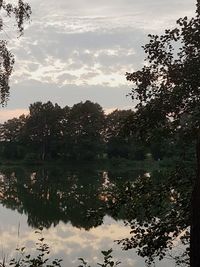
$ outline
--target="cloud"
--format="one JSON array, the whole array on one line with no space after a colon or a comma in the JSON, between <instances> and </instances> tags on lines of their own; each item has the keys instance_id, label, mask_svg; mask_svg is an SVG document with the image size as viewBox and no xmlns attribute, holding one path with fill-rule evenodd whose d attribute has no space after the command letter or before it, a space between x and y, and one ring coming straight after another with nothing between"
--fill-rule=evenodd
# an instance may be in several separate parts
<instances>
[{"instance_id":1,"label":"cloud","mask_svg":"<svg viewBox=\"0 0 200 267\"><path fill-rule=\"evenodd\" d=\"M97 31L93 32L91 31L83 33L67 33L58 31L54 26L50 26L46 31L42 25L36 26L31 32L33 36L27 36L14 52L17 56L14 74L12 78L15 84L27 79L34 79L39 81L56 83L60 86L65 84L69 81L77 85L85 84L92 85L101 85L106 83L111 86L117 86L121 84L127 84L123 74L134 67L138 68L143 60L143 56L141 47L144 36L144 32L139 32L135 29L128 29L124 28L120 31L119 29ZM33 44L32 39L37 39L39 35L44 37L37 42L37 46ZM68 75L68 79L62 79L62 77ZM92 73L97 75L89 75Z\"/></svg>"},{"instance_id":2,"label":"cloud","mask_svg":"<svg viewBox=\"0 0 200 267\"><path fill-rule=\"evenodd\" d=\"M88 100L99 103L102 107L109 108L115 106L119 108L123 108L125 106L129 106L134 104L131 99L131 98L127 96L131 89L131 85L123 85L114 87L110 87L107 85L89 85L85 84L81 85L67 84L62 86L58 86L58 84L54 83L43 82L35 80L26 80L16 84L13 83L11 87L10 100L8 103L8 108L18 109L22 108L25 109L32 103L38 101L46 102L49 100L53 102L53 103L57 103L63 107L67 105L72 106L76 103Z\"/></svg>"},{"instance_id":3,"label":"cloud","mask_svg":"<svg viewBox=\"0 0 200 267\"><path fill-rule=\"evenodd\" d=\"M139 1L133 0L126 0L96 1L87 0L81 1L73 0L43 1L34 0L30 1L33 11L33 18L32 23L28 26L24 37L16 42L12 43L12 48L16 58L15 72L13 78L16 83L29 79L31 82L32 79L49 83L56 83L60 86L70 83L78 85L88 84L89 85L101 85L116 86L127 83L123 76L126 71L135 70L141 67L143 63L144 54L140 46L147 42L147 33L152 31L157 33L164 30L168 26L174 24L176 19L180 16L186 14L191 15L195 8L193 0L188 0L183 2L180 0L172 1L156 0L149 2L143 0ZM97 73L94 77L87 73ZM67 74L69 78L64 78Z\"/></svg>"},{"instance_id":4,"label":"cloud","mask_svg":"<svg viewBox=\"0 0 200 267\"><path fill-rule=\"evenodd\" d=\"M168 0L141 1L131 0L104 0L100 2L96 0L69 0L47 1L29 0L33 10L32 21L26 28L25 35L20 39L10 42L10 46L16 58L15 69L12 78L11 100L8 108L26 108L31 103L40 100L56 102L62 106L65 102L71 105L82 100L88 99L98 101L105 108L116 106L120 107L130 105L125 96L128 91L129 86L123 74L142 68L145 56L141 46L148 41L147 34L151 32L161 33L165 28L175 24L176 19L181 16L187 15L191 16L195 9L195 4L193 0Z\"/></svg>"},{"instance_id":5,"label":"cloud","mask_svg":"<svg viewBox=\"0 0 200 267\"><path fill-rule=\"evenodd\" d=\"M140 1L134 0L112 0L108 1L104 0L99 1L97 0L67 0L69 1L62 0L52 1L54 0L49 0L47 5L47 1L29 0L33 7L33 11L35 15L35 17L44 18L44 20L54 20L59 14L62 19L62 15L69 16L102 16L106 17L111 16L120 16L129 14L138 15L141 19L151 15L155 20L155 15L156 13L158 18L160 17L172 15L176 16L181 13L186 12L194 8L195 2L192 0L183 1L181 0L167 0L169 1L161 0L155 0L151 1L141 0Z\"/></svg>"}]
</instances>

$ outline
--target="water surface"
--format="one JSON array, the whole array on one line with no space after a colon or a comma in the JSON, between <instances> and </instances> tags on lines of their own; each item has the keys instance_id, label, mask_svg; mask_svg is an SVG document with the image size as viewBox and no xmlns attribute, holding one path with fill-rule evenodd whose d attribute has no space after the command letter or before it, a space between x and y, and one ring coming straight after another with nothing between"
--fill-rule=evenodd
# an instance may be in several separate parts
<instances>
[{"instance_id":1,"label":"water surface","mask_svg":"<svg viewBox=\"0 0 200 267\"><path fill-rule=\"evenodd\" d=\"M121 267L129 266L140 267L145 266L144 260L136 255L135 250L123 251L113 240L121 239L129 236L130 229L123 224L126 217L122 209L117 212L111 208L115 202L115 196L116 188L120 188L120 185L126 181L134 181L139 175L143 175L146 171L140 169L124 171L87 166L84 165L78 168L62 166L55 167L29 167L25 166L4 168L0 168L0 212L1 216L0 227L0 249L10 257L16 247L22 246L26 246L28 250L34 251L35 243L38 237L35 231L38 227L43 226L43 234L52 251L51 256L61 258L64 260L63 266L78 266L78 258L81 257L88 260L93 267L96 262L101 262L102 258L99 251L103 250L114 249L113 255L122 262ZM169 266L169 262L164 261L155 266Z\"/></svg>"}]
</instances>

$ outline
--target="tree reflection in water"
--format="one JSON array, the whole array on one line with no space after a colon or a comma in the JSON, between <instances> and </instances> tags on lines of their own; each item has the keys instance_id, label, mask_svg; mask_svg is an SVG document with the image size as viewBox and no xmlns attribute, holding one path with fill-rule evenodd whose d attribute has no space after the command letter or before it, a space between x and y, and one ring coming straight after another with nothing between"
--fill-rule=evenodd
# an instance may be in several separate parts
<instances>
[{"instance_id":1,"label":"tree reflection in water","mask_svg":"<svg viewBox=\"0 0 200 267\"><path fill-rule=\"evenodd\" d=\"M137 247L139 256L146 257L150 263L157 257L161 259L167 255L173 256L170 252L179 238L182 244L188 244L189 240L188 228L190 219L189 206L189 201L191 192L193 175L192 168L181 166L172 168L160 169L149 173L139 170L120 172L116 170L99 170L90 167L78 169L54 168L20 168L2 169L0 176L0 202L7 208L26 214L29 226L36 228L41 226L48 228L55 226L60 222L67 223L71 223L73 227L88 229L101 225L105 216L108 215L117 220L124 220L131 229L131 237L122 239L118 241L125 250ZM184 249L181 257L187 263L188 251ZM175 255L176 261L181 259Z\"/></svg>"},{"instance_id":2,"label":"tree reflection in water","mask_svg":"<svg viewBox=\"0 0 200 267\"><path fill-rule=\"evenodd\" d=\"M7 208L26 214L28 218L28 224L34 228L43 227L48 228L52 225L56 226L61 221L65 223L70 222L74 227L83 228L87 230L102 224L105 215L109 215L117 219L126 219L121 215L116 213L114 206L115 198L114 194L116 190L115 189L122 181L134 180L142 171L119 172L113 173L112 171L98 170L90 168L85 168L76 170L72 170L56 167L58 168L18 168L2 169L0 176L0 202Z\"/></svg>"},{"instance_id":3,"label":"tree reflection in water","mask_svg":"<svg viewBox=\"0 0 200 267\"><path fill-rule=\"evenodd\" d=\"M192 185L194 180L194 167L180 163L177 165L170 168L158 170L138 177L134 182L125 182L118 191L118 197L117 201L119 210L123 209L125 213L126 223L131 229L131 237L118 240L118 243L122 245L123 249L127 250L132 248L137 249L138 254L146 259L147 263L150 264L157 258L161 260L166 257L174 259L176 262L177 266L189 266L189 242L190 236L189 232L190 220L190 202L192 189Z\"/></svg>"}]
</instances>

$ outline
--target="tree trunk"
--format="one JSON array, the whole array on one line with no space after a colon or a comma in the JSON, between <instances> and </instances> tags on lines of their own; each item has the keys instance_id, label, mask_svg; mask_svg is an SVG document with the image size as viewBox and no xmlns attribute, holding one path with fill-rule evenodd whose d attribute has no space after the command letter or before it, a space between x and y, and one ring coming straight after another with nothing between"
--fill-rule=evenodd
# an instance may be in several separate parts
<instances>
[{"instance_id":1,"label":"tree trunk","mask_svg":"<svg viewBox=\"0 0 200 267\"><path fill-rule=\"evenodd\" d=\"M46 145L45 140L43 140L42 145L42 158L41 156L42 160L43 161L44 161L46 157Z\"/></svg>"},{"instance_id":2,"label":"tree trunk","mask_svg":"<svg viewBox=\"0 0 200 267\"><path fill-rule=\"evenodd\" d=\"M199 135L196 146L197 166L197 170L196 179L193 190L192 194L191 209L192 213L191 216L191 220L190 241L190 266L193 267L200 267L200 137Z\"/></svg>"}]
</instances>

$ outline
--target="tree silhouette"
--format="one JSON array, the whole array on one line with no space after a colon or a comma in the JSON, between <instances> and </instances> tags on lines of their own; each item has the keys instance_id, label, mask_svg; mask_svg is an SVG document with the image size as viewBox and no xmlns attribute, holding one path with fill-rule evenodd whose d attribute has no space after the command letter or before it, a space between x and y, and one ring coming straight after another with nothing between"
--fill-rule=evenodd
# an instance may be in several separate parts
<instances>
[{"instance_id":1,"label":"tree silhouette","mask_svg":"<svg viewBox=\"0 0 200 267\"><path fill-rule=\"evenodd\" d=\"M6 17L10 18L14 17L19 35L22 35L24 30L24 23L25 21L30 19L31 12L31 8L28 4L21 0L18 0L18 4L13 4L12 2L0 0L0 32L2 32L4 28L5 24L4 21ZM9 96L9 79L13 69L14 61L14 56L9 50L7 46L7 44L8 44L6 40L0 40L0 103L3 107L6 104Z\"/></svg>"},{"instance_id":2,"label":"tree silhouette","mask_svg":"<svg viewBox=\"0 0 200 267\"><path fill-rule=\"evenodd\" d=\"M144 140L149 142L158 131L163 137L178 135L180 140L182 140L182 146L187 142L196 142L197 172L193 190L191 203L190 260L190 266L194 267L199 266L200 262L200 200L200 1L198 0L197 5L196 16L190 19L186 17L177 20L177 27L173 29L167 29L163 35L149 35L150 39L149 43L143 47L146 54L146 63L141 70L131 73L126 74L127 80L131 81L134 86L131 93L131 97L139 102L136 107L137 111L133 120L133 128L138 132L138 136L142 136Z\"/></svg>"}]
</instances>

